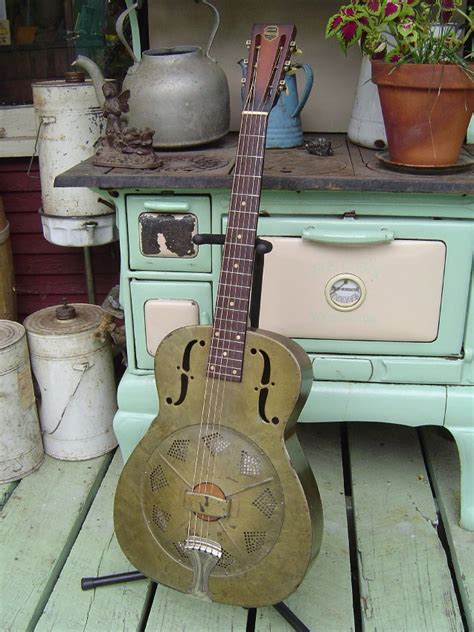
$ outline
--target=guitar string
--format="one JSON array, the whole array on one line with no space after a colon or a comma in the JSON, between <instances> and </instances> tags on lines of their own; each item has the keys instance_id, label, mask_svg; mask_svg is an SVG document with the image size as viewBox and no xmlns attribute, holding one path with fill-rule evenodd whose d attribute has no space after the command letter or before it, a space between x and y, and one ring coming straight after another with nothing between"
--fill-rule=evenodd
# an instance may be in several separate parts
<instances>
[{"instance_id":1,"label":"guitar string","mask_svg":"<svg viewBox=\"0 0 474 632\"><path fill-rule=\"evenodd\" d=\"M201 482L211 482L216 479L217 473L218 452L212 450L212 444L213 440L217 449L222 421L222 415L225 398L226 384L227 380L219 380L211 379L211 390L207 407L208 413L206 421L206 432L209 432L209 420L213 411L212 429L214 430L210 444L208 447L208 455L206 473L210 475L211 465L212 461L212 472L211 476L207 476L205 481L202 474L204 470L204 458L201 461L201 474L200 478ZM250 115L245 116L241 126L241 131L244 135L243 146L247 137L249 145L255 144L253 149L242 151L243 155L253 157L244 165L244 174L237 168L237 164L234 174L234 178L241 176L254 175L257 170L261 173L263 166L256 163L260 159L263 164L264 152L264 147L258 148L259 141L264 143L267 118L266 113L264 116ZM208 391L209 377L209 366L212 360L210 354L214 352L214 358L220 358L220 341L218 338L217 347L214 343L214 336L211 342L207 370L205 393L201 417L200 432L198 443L197 458L195 464L195 473L193 477L193 490L196 485L196 473L199 454L199 448L201 447L202 431ZM238 246L236 240L230 238L232 232L245 227L238 225L240 217L245 225L246 217L243 213L239 213L233 217L238 218L234 225L228 224L228 235L231 243L224 246L227 251L228 261L235 260L231 255L232 249L242 248L242 244ZM247 194L250 188L252 197L260 199L261 180L256 178L251 183L251 187L247 186ZM235 293L240 295L235 297L233 303L243 300L247 303L246 313L248 319L248 309L250 293L250 287L243 292L244 297L240 289ZM218 293L219 300L225 304L232 303L226 295L226 287L233 287L237 290L235 284L231 285L219 286L225 290ZM236 197L246 196L239 189L240 185L236 179L236 186L232 188L231 204L233 204L234 192ZM252 101L252 110L255 111L254 90L249 89L247 101L244 107L245 111L248 103ZM254 236L250 240L252 244L252 259L250 263L249 269L253 270L253 263L255 242L256 224L253 227ZM227 361L220 365L228 375L230 357L229 352L232 356L231 348L227 354L221 357L227 357ZM200 525L201 527L201 538L203 533L203 526L202 522L206 522L206 538L209 538L210 522L202 520ZM230 274L232 277L232 272L228 269L221 272L221 277ZM224 328L220 327L227 334L227 325L229 320L226 316L224 324ZM217 388L213 403L213 398L214 382L217 382ZM220 314L224 314L224 311L229 309L222 304ZM192 513L188 525L188 537L189 539ZM195 514L195 527L194 531L196 534L197 528L197 514ZM249 168L253 159L255 162L255 169ZM245 173L246 168L250 169L251 174ZM248 127L246 118L250 120L250 128ZM242 355L240 361L242 370L243 360ZM204 446L202 446L203 458L205 454ZM216 427L216 414L217 416L217 433L215 433ZM256 122L257 130L250 129L254 127ZM238 144L240 147L240 141L242 137L240 135ZM245 323L245 334L247 330L247 323ZM240 257L241 260L245 261L245 257ZM277 53L281 54L281 47ZM255 80L255 73L252 78ZM246 243L245 247L251 244ZM258 207L254 210L258 212ZM221 386L220 382L225 382ZM211 456L214 457L211 462ZM249 217L249 224L251 220Z\"/></svg>"},{"instance_id":2,"label":"guitar string","mask_svg":"<svg viewBox=\"0 0 474 632\"><path fill-rule=\"evenodd\" d=\"M226 241L224 248L225 265L221 268L221 280L225 284L220 284L218 292L220 323L215 323L215 331L219 330L220 336L216 336L213 340L214 359L228 358L220 363L222 373L229 374L229 355L225 356L221 355L226 351L229 338L229 319L224 317L227 303L230 302L233 283L226 283L232 275L232 271L228 266L229 262L236 259L237 243L231 238L231 234L238 226L241 214L234 212L231 217L232 221L228 223ZM209 480L215 480L217 471L219 437L221 432L222 419L227 383L227 379L216 379L217 386L214 401L209 403L213 405L213 429L215 433L215 445L214 456L209 448L206 474L210 474L212 461L212 475L205 477ZM249 120L248 115L242 115L234 177L234 182L230 202L231 208L237 209L236 200L241 194L238 177L242 172L242 157L249 153L247 145L248 124ZM210 526L210 521L206 521L206 538L209 538ZM244 110L251 101L252 88L248 94Z\"/></svg>"},{"instance_id":3,"label":"guitar string","mask_svg":"<svg viewBox=\"0 0 474 632\"><path fill-rule=\"evenodd\" d=\"M200 426L194 468L192 490L196 487L198 479L197 475L198 467L198 463L200 463L200 479L202 482L202 475L204 467L205 451L205 446L203 441L204 437L204 432L209 433L210 422L209 422L212 410L213 392L216 385L218 391L221 380L211 379L208 372L210 355L213 348L213 339L211 336L210 349L206 366L206 376L203 403L201 414ZM191 525L194 517L194 534L198 534L198 518L197 513L190 512L188 524L187 539L189 540L191 533ZM224 271L221 269L218 287L224 287L221 283ZM202 535L202 523L201 526L201 537ZM215 331L213 327L211 334ZM209 449L209 458L210 456L210 447Z\"/></svg>"},{"instance_id":4,"label":"guitar string","mask_svg":"<svg viewBox=\"0 0 474 632\"><path fill-rule=\"evenodd\" d=\"M244 257L244 250L248 250L248 243L238 245L235 235L239 233L244 234L242 230L244 228L248 229L251 220L244 213L236 213L236 217L237 221L230 225L228 234L230 241L229 252L228 256L230 261L238 260L243 262L245 267L250 267L244 264L248 263L248 256ZM244 155L255 156L255 134L259 132L259 121L260 117L253 115L245 115L245 119L242 131L244 135L243 152ZM243 168L236 169L237 176L239 179L236 194L236 208L239 208L238 201L248 193L255 196L256 192L253 181L250 188L247 184L247 189L242 192L242 186L240 178L250 175L253 173L252 158L243 163ZM248 297L249 289L244 291L238 290L233 283L224 287L232 287L234 285L234 291L230 293L233 296L224 296L224 303L234 302L234 304L239 304L244 301L248 304ZM226 391L227 389L225 382L221 391L220 403L218 403L217 422L218 433L221 430ZM212 462L212 471L210 476L210 480L214 480L218 479L219 460L216 455ZM230 361L233 357L232 349L230 349L230 356L228 361L223 363L223 370L228 374L231 368L229 365ZM206 537L209 537L210 527L210 523L208 520ZM227 325L224 329L226 340L231 337L227 335L228 331ZM234 276L232 270L227 269L227 276ZM243 355L244 345L240 360L242 368L244 359ZM232 327L232 318L228 319L226 314L225 323L230 322ZM246 320L248 316L248 309L246 309ZM247 330L247 322L245 322L245 330ZM252 260L253 258L253 245L252 243ZM254 241L247 238L247 241ZM235 251L234 255L231 250ZM250 266L252 267L253 259ZM225 344L221 345L225 348Z\"/></svg>"},{"instance_id":5,"label":"guitar string","mask_svg":"<svg viewBox=\"0 0 474 632\"><path fill-rule=\"evenodd\" d=\"M243 114L241 129L241 134L238 151L240 155L237 159L235 169L236 185L233 189L234 194L231 200L232 208L238 209L242 207L239 202L243 196L246 202L250 199L247 194L255 197L258 192L259 186L255 187L255 179L250 188L245 181L245 177L254 174L255 170L252 164L253 159L257 167L257 158L247 158L243 163L241 155L253 157L259 154L255 146L255 139L259 138L262 117L251 114ZM247 217L248 207L246 213L237 212L233 215L234 221L228 224L228 231L227 236L229 240L226 251L227 261L240 261L247 262L243 252L248 246L252 244L252 259L249 268L253 268L254 246L255 237L248 239L248 234L243 232L242 229L248 229L251 219ZM231 336L227 337L228 329L227 324L234 322L227 317L228 307L224 306L230 302L239 303L244 300L247 305L245 323L245 334L247 330L248 309L250 288L243 292L237 288L235 283L230 282L224 286L224 291L221 296L221 306L224 310L225 317L223 330L226 340L230 341ZM217 415L217 429L218 437L221 430L227 382L224 383L219 391L216 403ZM243 111L251 105L250 109L255 112L254 84L249 91L249 97ZM208 480L216 480L219 460L217 453L212 461L212 472ZM227 361L223 362L222 367L227 375L231 368L229 364L233 349L228 349L231 353ZM246 236L245 242L251 242L238 245L236 237L239 233ZM206 538L209 538L211 523L207 520ZM232 269L227 268L225 272L226 278L233 275ZM219 351L227 348L224 341L222 347L218 344ZM208 454L208 474L212 455ZM242 369L244 358L243 359L244 345L240 360ZM234 288L233 292L227 293L229 287ZM245 184L242 192L242 176Z\"/></svg>"}]
</instances>

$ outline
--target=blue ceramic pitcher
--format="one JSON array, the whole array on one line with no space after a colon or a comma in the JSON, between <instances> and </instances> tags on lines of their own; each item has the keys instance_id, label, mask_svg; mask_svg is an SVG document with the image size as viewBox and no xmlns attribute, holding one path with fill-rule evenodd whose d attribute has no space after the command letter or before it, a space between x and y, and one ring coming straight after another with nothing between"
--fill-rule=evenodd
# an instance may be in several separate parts
<instances>
[{"instance_id":1,"label":"blue ceramic pitcher","mask_svg":"<svg viewBox=\"0 0 474 632\"><path fill-rule=\"evenodd\" d=\"M308 98L312 88L313 82L313 72L311 66L307 64L293 64L293 69L303 69L306 79L302 95L300 99L298 97L296 74L291 71L285 75L285 80L287 88L281 93L275 105L270 112L268 124L266 146L268 148L289 148L299 146L303 144L303 132L301 123L300 114ZM242 69L242 73L245 77L246 71L246 67L242 59L239 63Z\"/></svg>"}]
</instances>

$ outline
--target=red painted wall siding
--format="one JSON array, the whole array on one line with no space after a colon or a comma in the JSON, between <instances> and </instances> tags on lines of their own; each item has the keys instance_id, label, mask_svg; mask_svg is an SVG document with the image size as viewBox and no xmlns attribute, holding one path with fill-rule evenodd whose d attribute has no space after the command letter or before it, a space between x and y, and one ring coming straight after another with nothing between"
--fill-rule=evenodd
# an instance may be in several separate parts
<instances>
[{"instance_id":1,"label":"red painted wall siding","mask_svg":"<svg viewBox=\"0 0 474 632\"><path fill-rule=\"evenodd\" d=\"M0 159L0 192L10 226L10 236L13 254L18 306L18 321L22 322L27 315L42 308L60 304L64 297L70 302L88 302L83 253L82 248L67 248L51 244L44 238L38 210L41 206L41 191L38 167L35 160L28 176L29 158ZM91 248L96 294L96 303L101 304L110 289L119 282L119 254L118 243Z\"/></svg>"}]
</instances>

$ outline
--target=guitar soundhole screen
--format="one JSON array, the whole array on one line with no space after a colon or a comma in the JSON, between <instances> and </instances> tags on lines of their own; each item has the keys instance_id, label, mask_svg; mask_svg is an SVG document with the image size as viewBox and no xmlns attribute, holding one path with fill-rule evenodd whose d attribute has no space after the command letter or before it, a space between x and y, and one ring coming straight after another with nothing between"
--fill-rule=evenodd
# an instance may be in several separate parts
<instances>
[{"instance_id":1,"label":"guitar soundhole screen","mask_svg":"<svg viewBox=\"0 0 474 632\"><path fill-rule=\"evenodd\" d=\"M187 454L190 443L190 440L174 440L169 449L167 453L170 457L176 460L180 461L185 462L187 458Z\"/></svg>"},{"instance_id":2,"label":"guitar soundhole screen","mask_svg":"<svg viewBox=\"0 0 474 632\"><path fill-rule=\"evenodd\" d=\"M234 562L235 561L232 555L225 550L223 548L222 552L222 556L217 563L217 567L218 566L222 568L229 568Z\"/></svg>"},{"instance_id":3,"label":"guitar soundhole screen","mask_svg":"<svg viewBox=\"0 0 474 632\"><path fill-rule=\"evenodd\" d=\"M187 553L185 549L185 543L184 541L180 541L178 542L174 542L173 545L181 558L185 559L189 559L189 555Z\"/></svg>"},{"instance_id":4,"label":"guitar soundhole screen","mask_svg":"<svg viewBox=\"0 0 474 632\"><path fill-rule=\"evenodd\" d=\"M153 521L162 531L166 530L171 514L165 511L163 511L156 505L154 505L152 511L152 517Z\"/></svg>"},{"instance_id":5,"label":"guitar soundhole screen","mask_svg":"<svg viewBox=\"0 0 474 632\"><path fill-rule=\"evenodd\" d=\"M247 476L259 476L261 472L261 462L259 458L251 455L246 451L242 450L241 452L240 465L240 473Z\"/></svg>"},{"instance_id":6,"label":"guitar soundhole screen","mask_svg":"<svg viewBox=\"0 0 474 632\"><path fill-rule=\"evenodd\" d=\"M204 436L202 440L213 456L222 452L228 448L230 444L227 440L226 442L219 432L216 432L211 434Z\"/></svg>"},{"instance_id":7,"label":"guitar soundhole screen","mask_svg":"<svg viewBox=\"0 0 474 632\"><path fill-rule=\"evenodd\" d=\"M262 548L265 542L266 532L244 532L244 536L246 551L250 554Z\"/></svg>"},{"instance_id":8,"label":"guitar soundhole screen","mask_svg":"<svg viewBox=\"0 0 474 632\"><path fill-rule=\"evenodd\" d=\"M198 422L169 433L152 451L146 464L147 473L140 488L143 513L152 536L163 552L188 569L192 569L192 558L187 549L194 536L220 544L222 554L211 572L213 576L239 575L256 565L272 551L281 531L285 513L284 493L278 473L263 448L241 433L220 424L209 425L204 428ZM210 504L198 505L200 492L210 495ZM226 512L222 509L226 502ZM212 520L205 520L208 515Z\"/></svg>"},{"instance_id":9,"label":"guitar soundhole screen","mask_svg":"<svg viewBox=\"0 0 474 632\"><path fill-rule=\"evenodd\" d=\"M275 510L277 503L270 489L267 488L254 500L252 504L264 514L267 518L271 518Z\"/></svg>"},{"instance_id":10,"label":"guitar soundhole screen","mask_svg":"<svg viewBox=\"0 0 474 632\"><path fill-rule=\"evenodd\" d=\"M151 487L152 491L156 491L165 487L168 485L168 482L161 465L159 465L151 472L150 477Z\"/></svg>"}]
</instances>

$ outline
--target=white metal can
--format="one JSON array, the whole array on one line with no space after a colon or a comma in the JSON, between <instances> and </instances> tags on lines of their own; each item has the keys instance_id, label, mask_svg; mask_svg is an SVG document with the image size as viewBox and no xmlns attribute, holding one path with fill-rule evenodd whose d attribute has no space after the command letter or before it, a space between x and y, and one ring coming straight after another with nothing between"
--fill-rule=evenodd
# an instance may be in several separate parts
<instances>
[{"instance_id":1,"label":"white metal can","mask_svg":"<svg viewBox=\"0 0 474 632\"><path fill-rule=\"evenodd\" d=\"M44 454L33 386L25 329L21 324L7 320L0 320L0 483L21 479L39 467L43 459Z\"/></svg>"},{"instance_id":2,"label":"white metal can","mask_svg":"<svg viewBox=\"0 0 474 632\"><path fill-rule=\"evenodd\" d=\"M50 456L64 460L83 460L96 457L113 449L117 444L112 425L113 418L116 411L116 392L111 345L108 335L103 333L105 319L109 318L99 306L85 304L76 304L66 306L46 308L28 316L24 323L27 331L32 369L41 395L39 413L45 451Z\"/></svg>"},{"instance_id":3,"label":"white metal can","mask_svg":"<svg viewBox=\"0 0 474 632\"><path fill-rule=\"evenodd\" d=\"M41 216L45 238L53 243L68 246L99 245L117 240L117 232L114 223L115 211L96 193L86 188L74 187L54 187L55 176L61 173L94 155L94 145L102 133L104 119L92 82L77 73L67 73L67 79L37 82L32 84L33 98L38 135L37 143L42 193L42 209Z\"/></svg>"}]
</instances>

